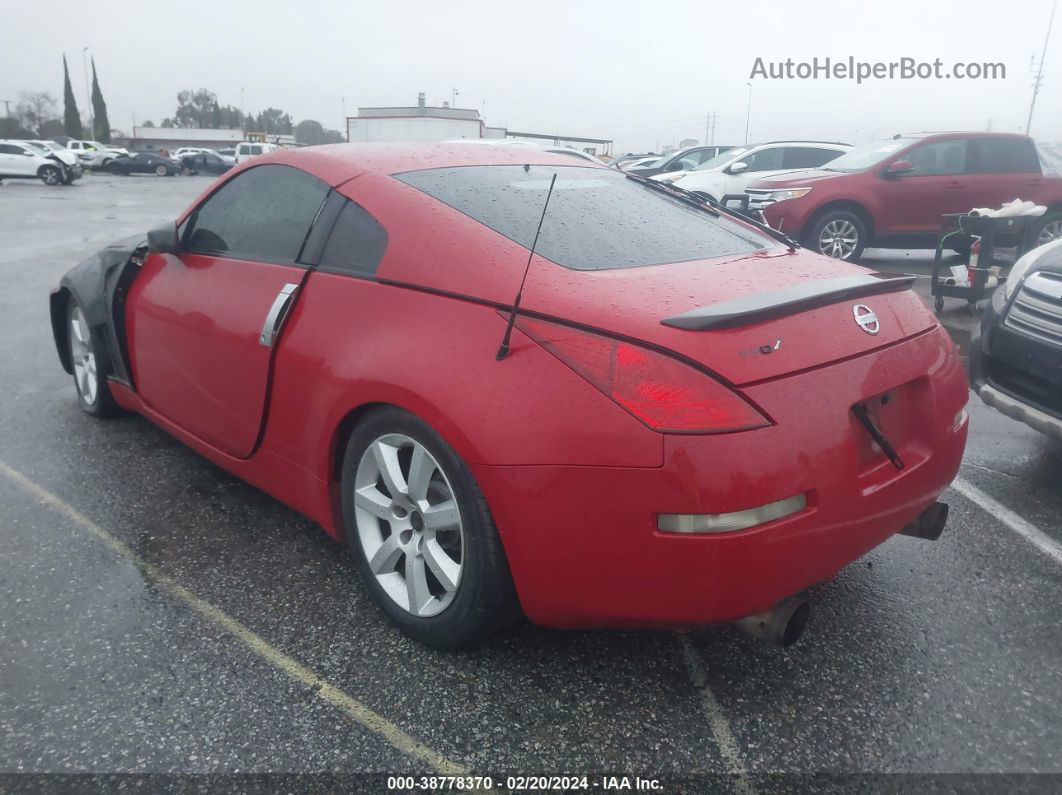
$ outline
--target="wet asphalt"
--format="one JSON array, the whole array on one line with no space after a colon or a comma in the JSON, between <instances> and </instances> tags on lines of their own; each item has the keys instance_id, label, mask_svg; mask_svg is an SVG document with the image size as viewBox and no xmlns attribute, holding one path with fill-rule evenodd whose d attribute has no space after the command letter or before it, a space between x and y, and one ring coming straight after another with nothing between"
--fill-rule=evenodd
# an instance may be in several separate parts
<instances>
[{"instance_id":1,"label":"wet asphalt","mask_svg":"<svg viewBox=\"0 0 1062 795\"><path fill-rule=\"evenodd\" d=\"M209 184L208 178L87 176L77 185L59 189L28 182L0 185L0 675L0 773L429 772L440 760L476 774L621 774L655 776L750 773L919 773L1062 772L1062 566L990 513L952 489L950 527L937 543L897 536L813 590L811 625L802 640L787 651L765 647L729 628L691 633L555 632L521 624L470 652L442 653L419 647L392 630L357 579L349 554L314 524L213 466L140 417L98 422L79 412L70 378L58 366L48 316L47 294L68 268L100 246L171 218ZM970 398L971 437L960 477L1062 544L1062 446ZM931 252L869 252L865 262L876 267L927 274ZM954 300L940 317L963 348L976 321ZM436 755L411 753L404 736Z\"/></svg>"}]
</instances>

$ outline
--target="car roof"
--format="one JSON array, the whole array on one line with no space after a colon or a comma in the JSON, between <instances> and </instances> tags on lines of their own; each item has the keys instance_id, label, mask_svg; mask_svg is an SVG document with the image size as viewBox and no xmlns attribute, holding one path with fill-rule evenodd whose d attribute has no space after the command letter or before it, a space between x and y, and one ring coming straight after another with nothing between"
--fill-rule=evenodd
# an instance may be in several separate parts
<instances>
[{"instance_id":1,"label":"car roof","mask_svg":"<svg viewBox=\"0 0 1062 795\"><path fill-rule=\"evenodd\" d=\"M335 187L349 180L364 174L390 175L404 172L439 168L496 165L548 165L593 168L605 168L588 161L574 158L566 154L556 154L530 147L502 146L470 146L459 143L345 143L307 147L296 150L279 150L248 160L248 166L271 163L295 166L310 173Z\"/></svg>"}]
</instances>

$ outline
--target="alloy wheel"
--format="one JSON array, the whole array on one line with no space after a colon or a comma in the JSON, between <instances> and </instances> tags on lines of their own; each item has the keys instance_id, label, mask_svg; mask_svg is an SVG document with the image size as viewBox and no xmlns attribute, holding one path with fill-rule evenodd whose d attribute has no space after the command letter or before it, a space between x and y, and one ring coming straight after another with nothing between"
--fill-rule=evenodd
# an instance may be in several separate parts
<instances>
[{"instance_id":1,"label":"alloy wheel","mask_svg":"<svg viewBox=\"0 0 1062 795\"><path fill-rule=\"evenodd\" d=\"M395 603L414 616L428 618L443 612L453 601L460 583L464 557L464 530L460 509L449 480L438 462L425 446L409 436L395 433L379 437L368 446L359 461L354 484L355 523L358 537L370 571L384 591Z\"/></svg>"},{"instance_id":2,"label":"alloy wheel","mask_svg":"<svg viewBox=\"0 0 1062 795\"><path fill-rule=\"evenodd\" d=\"M51 167L46 167L41 173L42 180L46 185L53 186L60 184L62 178L58 169Z\"/></svg>"},{"instance_id":3,"label":"alloy wheel","mask_svg":"<svg viewBox=\"0 0 1062 795\"><path fill-rule=\"evenodd\" d=\"M1037 238L1037 246L1062 238L1062 219L1058 219L1047 223L1040 232Z\"/></svg>"},{"instance_id":4,"label":"alloy wheel","mask_svg":"<svg viewBox=\"0 0 1062 795\"><path fill-rule=\"evenodd\" d=\"M854 253L858 244L859 233L854 224L844 219L836 219L826 223L820 232L818 242L820 252L828 256L845 260L850 258Z\"/></svg>"},{"instance_id":5,"label":"alloy wheel","mask_svg":"<svg viewBox=\"0 0 1062 795\"><path fill-rule=\"evenodd\" d=\"M94 351L89 327L80 308L75 306L71 314L70 325L70 350L76 384L79 394L87 404L92 405L96 402L98 387L96 357Z\"/></svg>"}]
</instances>

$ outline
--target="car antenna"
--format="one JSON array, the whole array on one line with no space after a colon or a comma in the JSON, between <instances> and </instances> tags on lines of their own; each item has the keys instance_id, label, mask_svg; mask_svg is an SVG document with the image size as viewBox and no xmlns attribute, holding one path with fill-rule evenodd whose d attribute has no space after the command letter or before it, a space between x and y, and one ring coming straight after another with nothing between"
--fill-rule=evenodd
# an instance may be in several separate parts
<instances>
[{"instance_id":1,"label":"car antenna","mask_svg":"<svg viewBox=\"0 0 1062 795\"><path fill-rule=\"evenodd\" d=\"M510 339L516 316L521 300L523 290L548 206L558 174L554 171L549 187L534 239L530 250L528 259L519 288L514 301L503 338L496 355L496 360L501 361L508 355L510 348ZM524 165L525 171L530 171L530 165Z\"/></svg>"}]
</instances>

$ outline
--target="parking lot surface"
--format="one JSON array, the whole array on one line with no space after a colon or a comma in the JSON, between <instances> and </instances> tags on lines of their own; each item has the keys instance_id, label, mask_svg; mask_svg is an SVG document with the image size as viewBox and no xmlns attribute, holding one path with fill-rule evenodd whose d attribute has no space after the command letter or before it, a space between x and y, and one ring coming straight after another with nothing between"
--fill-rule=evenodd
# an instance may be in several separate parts
<instances>
[{"instance_id":1,"label":"parking lot surface","mask_svg":"<svg viewBox=\"0 0 1062 795\"><path fill-rule=\"evenodd\" d=\"M675 776L729 774L734 785L754 790L762 773L1062 772L1062 446L970 399L971 435L959 482L942 498L952 506L950 525L937 543L898 536L811 591L813 616L803 640L785 651L763 646L730 628L690 633L555 632L523 624L467 653L443 653L417 646L392 629L359 582L349 554L312 523L215 467L138 416L100 423L82 413L54 352L46 296L68 268L107 243L172 218L211 181L206 178L88 176L69 189L8 182L0 186L0 395L0 539L0 648L0 772L442 772ZM866 264L927 275L931 252L868 252ZM941 318L962 347L976 323L962 303L950 302Z\"/></svg>"}]
</instances>

